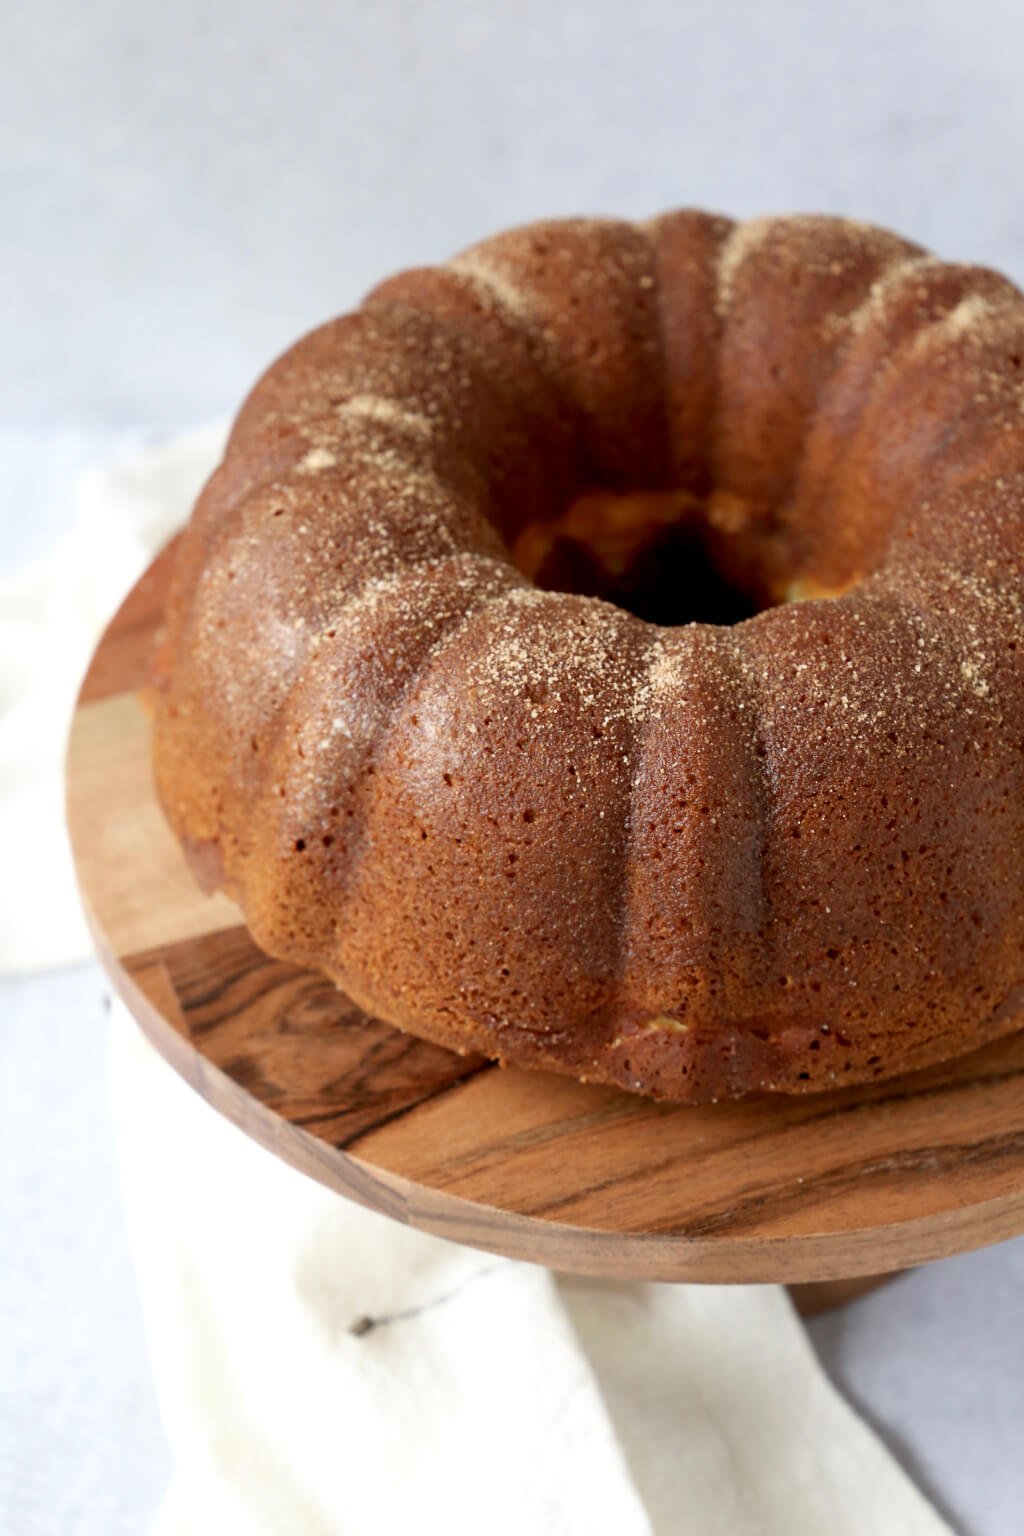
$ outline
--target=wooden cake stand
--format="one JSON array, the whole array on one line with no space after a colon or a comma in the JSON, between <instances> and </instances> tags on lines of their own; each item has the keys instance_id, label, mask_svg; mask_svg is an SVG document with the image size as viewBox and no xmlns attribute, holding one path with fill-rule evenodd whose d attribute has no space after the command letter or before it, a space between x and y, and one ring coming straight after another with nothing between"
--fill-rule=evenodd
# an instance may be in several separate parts
<instances>
[{"instance_id":1,"label":"wooden cake stand","mask_svg":"<svg viewBox=\"0 0 1024 1536\"><path fill-rule=\"evenodd\" d=\"M208 1102L275 1154L345 1196L442 1237L564 1270L597 1276L669 1281L793 1282L807 1311L859 1293L884 1274L1024 1232L1024 1032L947 1066L867 1088L698 1108L658 1105L622 1092L460 1057L365 1016L325 979L262 954L231 901L199 891L157 806L149 770L149 723L138 699L162 610L170 562L165 550L134 589L106 632L92 660L77 703L67 763L68 815L79 881L101 958L117 990L157 1050Z\"/></svg>"}]
</instances>

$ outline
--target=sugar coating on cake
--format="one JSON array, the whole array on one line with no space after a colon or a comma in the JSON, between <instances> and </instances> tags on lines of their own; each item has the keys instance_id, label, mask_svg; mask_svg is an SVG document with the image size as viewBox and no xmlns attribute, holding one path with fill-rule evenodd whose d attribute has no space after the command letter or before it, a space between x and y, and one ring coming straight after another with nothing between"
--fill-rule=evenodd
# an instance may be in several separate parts
<instances>
[{"instance_id":1,"label":"sugar coating on cake","mask_svg":"<svg viewBox=\"0 0 1024 1536\"><path fill-rule=\"evenodd\" d=\"M1024 1024L1024 296L988 269L942 262L885 230L811 215L746 222L684 209L640 224L601 219L549 221L500 234L443 265L389 278L355 311L301 339L256 383L182 541L155 679L154 769L163 809L204 881L229 891L266 951L325 972L364 1009L445 1046L680 1101L819 1089L892 1076L963 1053ZM715 622L716 594L730 591L745 604L740 622Z\"/></svg>"}]
</instances>

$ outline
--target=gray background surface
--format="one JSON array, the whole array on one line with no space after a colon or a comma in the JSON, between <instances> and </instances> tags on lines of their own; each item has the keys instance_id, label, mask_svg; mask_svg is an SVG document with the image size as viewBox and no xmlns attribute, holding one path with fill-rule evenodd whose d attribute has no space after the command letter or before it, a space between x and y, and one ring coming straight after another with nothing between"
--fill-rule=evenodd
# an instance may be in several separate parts
<instances>
[{"instance_id":1,"label":"gray background surface","mask_svg":"<svg viewBox=\"0 0 1024 1536\"><path fill-rule=\"evenodd\" d=\"M802 207L847 212L893 224L949 256L971 256L1024 274L1024 213L1019 192L1024 99L1020 86L1024 18L1017 0L836 5L800 0L757 6L726 0L473 4L460 0L319 3L281 7L180 0L172 7L133 6L126 0L42 0L20 7L7 0L0 38L0 150L4 163L0 419L40 427L70 421L190 422L232 404L271 354L394 268L442 256L490 229L541 214L603 211L642 215L687 201L740 214Z\"/></svg>"},{"instance_id":2,"label":"gray background surface","mask_svg":"<svg viewBox=\"0 0 1024 1536\"><path fill-rule=\"evenodd\" d=\"M730 1L470 5L453 0L365 4L132 6L125 0L38 0L31 6L0 5L0 568L44 547L70 515L69 480L75 468L128 441L229 411L258 369L299 331L347 305L385 271L442 255L492 228L547 212L645 213L688 202L739 213L806 208L845 212L892 224L949 256L976 258L1024 278L1024 214L1020 194L1024 10L1010 0L828 6L804 0L759 7ZM144 1529L167 1474L123 1233L103 1082L103 982L96 967L0 986L0 1532L21 1536L115 1536ZM1024 1355L1020 1311L1024 1242L924 1270L813 1327L825 1363L959 1528L978 1536L1019 1536L1024 1498Z\"/></svg>"}]
</instances>

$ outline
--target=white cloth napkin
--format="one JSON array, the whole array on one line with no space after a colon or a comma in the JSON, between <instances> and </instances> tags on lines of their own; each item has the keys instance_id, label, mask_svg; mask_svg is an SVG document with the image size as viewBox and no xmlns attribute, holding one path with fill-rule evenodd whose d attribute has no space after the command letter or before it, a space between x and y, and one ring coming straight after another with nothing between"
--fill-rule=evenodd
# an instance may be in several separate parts
<instances>
[{"instance_id":1,"label":"white cloth napkin","mask_svg":"<svg viewBox=\"0 0 1024 1536\"><path fill-rule=\"evenodd\" d=\"M129 1236L137 1267L156 1388L176 1467L154 1536L387 1536L413 1529L526 1536L934 1536L949 1529L823 1375L785 1292L779 1288L592 1283L503 1260L412 1231L336 1196L273 1158L194 1096L157 1057L118 1005L111 1030L111 1094L120 1145ZM84 953L63 840L55 833L64 717L94 630L153 550L180 520L220 448L223 432L212 428L91 475L79 487L79 519L50 559L0 586L0 825L7 854L46 862L46 903L5 895L0 920L0 971L66 962Z\"/></svg>"}]
</instances>

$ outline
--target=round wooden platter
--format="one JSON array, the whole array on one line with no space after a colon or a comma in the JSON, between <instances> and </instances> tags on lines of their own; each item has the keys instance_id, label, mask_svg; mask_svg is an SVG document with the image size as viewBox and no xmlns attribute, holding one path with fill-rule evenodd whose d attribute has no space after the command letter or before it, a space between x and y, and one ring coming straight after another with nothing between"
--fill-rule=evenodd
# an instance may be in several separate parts
<instances>
[{"instance_id":1,"label":"round wooden platter","mask_svg":"<svg viewBox=\"0 0 1024 1536\"><path fill-rule=\"evenodd\" d=\"M658 1105L625 1093L449 1054L363 1014L322 977L268 957L257 948L232 902L199 892L156 803L149 767L149 723L139 698L162 608L171 559L166 550L136 586L107 630L88 669L74 716L67 765L68 814L79 880L101 958L136 1019L167 1061L211 1103L264 1146L329 1187L400 1220L454 1240L581 1274L668 1281L798 1283L804 1303L821 1304L864 1290L870 1277L1001 1240L1024 1230L1024 1034L947 1066L870 1088L698 1108Z\"/></svg>"}]
</instances>

